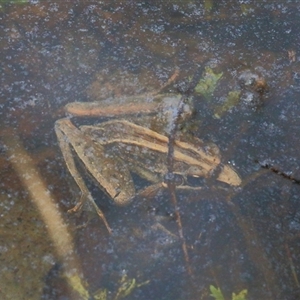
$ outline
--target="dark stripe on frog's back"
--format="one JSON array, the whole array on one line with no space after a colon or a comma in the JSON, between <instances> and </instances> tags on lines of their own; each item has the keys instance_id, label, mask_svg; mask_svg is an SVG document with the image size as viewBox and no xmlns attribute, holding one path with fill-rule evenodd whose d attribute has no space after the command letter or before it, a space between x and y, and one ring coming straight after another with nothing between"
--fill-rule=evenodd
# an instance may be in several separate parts
<instances>
[{"instance_id":1,"label":"dark stripe on frog's back","mask_svg":"<svg viewBox=\"0 0 300 300\"><path fill-rule=\"evenodd\" d=\"M82 128L88 135L92 136L93 140L107 147L107 145L115 144L123 142L129 145L136 145L143 146L148 142L152 144L147 146L156 152L166 154L168 150L168 137L144 127L137 125L126 120L113 120L102 123L97 126L83 126ZM197 139L193 139L193 143L189 143L177 141L174 149L186 157L184 161L189 162L192 157L194 161L193 165L207 164L203 169L211 169L217 166L220 162L220 157L218 149L216 146L210 147L205 146L201 140ZM146 149L142 152L145 153Z\"/></svg>"}]
</instances>

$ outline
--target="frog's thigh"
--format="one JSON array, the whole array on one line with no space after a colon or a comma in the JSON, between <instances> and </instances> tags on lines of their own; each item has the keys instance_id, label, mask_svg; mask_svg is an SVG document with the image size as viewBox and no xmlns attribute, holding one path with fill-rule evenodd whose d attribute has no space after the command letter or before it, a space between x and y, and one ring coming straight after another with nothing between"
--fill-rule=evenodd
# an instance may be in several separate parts
<instances>
[{"instance_id":1,"label":"frog's thigh","mask_svg":"<svg viewBox=\"0 0 300 300\"><path fill-rule=\"evenodd\" d=\"M130 173L125 163L118 159L107 156L101 143L95 141L88 132L84 130L85 126L81 126L79 131L68 119L63 119L56 122L55 129L64 158L69 170L76 182L85 198L90 194L76 166L73 154L76 153L78 157L82 162L86 169L98 183L101 188L111 197L116 204L123 205L127 204L135 194L135 190ZM95 127L97 132L102 131L96 127ZM92 126L86 126L87 127L94 127Z\"/></svg>"}]
</instances>

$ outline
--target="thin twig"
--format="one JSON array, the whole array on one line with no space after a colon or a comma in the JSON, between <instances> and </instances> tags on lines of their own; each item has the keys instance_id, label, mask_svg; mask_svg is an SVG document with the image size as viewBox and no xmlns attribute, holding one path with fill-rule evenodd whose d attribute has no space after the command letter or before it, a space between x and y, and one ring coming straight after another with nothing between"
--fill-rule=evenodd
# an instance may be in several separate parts
<instances>
[{"instance_id":1,"label":"thin twig","mask_svg":"<svg viewBox=\"0 0 300 300\"><path fill-rule=\"evenodd\" d=\"M269 170L274 173L297 184L299 185L300 184L300 180L299 178L295 178L293 175L289 174L288 173L283 171L278 168L275 167L268 163L262 162L260 162L257 160L254 161L259 164L261 167L261 168Z\"/></svg>"},{"instance_id":2,"label":"thin twig","mask_svg":"<svg viewBox=\"0 0 300 300\"><path fill-rule=\"evenodd\" d=\"M175 211L176 220L178 227L178 232L181 243L187 270L188 274L192 276L192 270L189 257L186 241L183 232L183 228L176 195L176 186L173 179L174 175L173 170L174 172L174 162L175 140L179 121L183 113L186 100L188 96L195 87L199 80L203 72L204 68L202 65L197 71L194 75L191 81L187 90L180 100L177 109L176 114L171 125L171 129L169 133L168 140L167 169L168 167L167 184L170 195L171 200L173 204Z\"/></svg>"},{"instance_id":3,"label":"thin twig","mask_svg":"<svg viewBox=\"0 0 300 300\"><path fill-rule=\"evenodd\" d=\"M287 255L290 265L291 270L293 277L294 280L297 287L298 289L300 286L298 278L296 271L296 268L293 262L293 260L289 247L287 243L285 243L285 248Z\"/></svg>"},{"instance_id":4,"label":"thin twig","mask_svg":"<svg viewBox=\"0 0 300 300\"><path fill-rule=\"evenodd\" d=\"M175 138L178 126L178 121L183 111L185 96L182 96L179 103L176 116L172 125L171 130L169 134L168 149L167 161L168 173L168 177L167 184L170 195L175 211L176 220L178 227L178 233L182 244L182 248L187 269L188 274L192 276L192 271L186 243L185 238L183 232L183 228L181 218L177 201L176 192L176 186L172 180L173 176L174 164L174 150Z\"/></svg>"}]
</instances>

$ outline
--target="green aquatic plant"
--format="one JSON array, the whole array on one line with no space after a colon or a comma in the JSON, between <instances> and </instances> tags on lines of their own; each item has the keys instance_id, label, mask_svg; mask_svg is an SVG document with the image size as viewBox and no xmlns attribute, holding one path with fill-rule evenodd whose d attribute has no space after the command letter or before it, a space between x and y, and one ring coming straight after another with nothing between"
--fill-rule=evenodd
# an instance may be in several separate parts
<instances>
[{"instance_id":1,"label":"green aquatic plant","mask_svg":"<svg viewBox=\"0 0 300 300\"><path fill-rule=\"evenodd\" d=\"M67 280L72 290L79 296L80 296L80 299L85 300L86 300L90 299L90 295L88 290L87 287L88 287L87 284L77 273L73 274L65 273L64 276Z\"/></svg>"},{"instance_id":2,"label":"green aquatic plant","mask_svg":"<svg viewBox=\"0 0 300 300\"><path fill-rule=\"evenodd\" d=\"M227 96L223 104L219 106L217 106L214 110L214 117L219 119L220 117L221 119L222 115L238 104L240 100L240 97L241 91L237 90L233 91L230 91Z\"/></svg>"},{"instance_id":3,"label":"green aquatic plant","mask_svg":"<svg viewBox=\"0 0 300 300\"><path fill-rule=\"evenodd\" d=\"M212 285L210 285L210 292L212 293L209 295L215 298L215 300L225 300L225 299L220 288L216 287L215 287ZM245 289L238 293L239 294L232 293L232 300L246 300L247 295L248 291Z\"/></svg>"},{"instance_id":4,"label":"green aquatic plant","mask_svg":"<svg viewBox=\"0 0 300 300\"><path fill-rule=\"evenodd\" d=\"M211 68L207 67L205 69L205 74L203 78L201 78L195 88L195 93L198 94L202 95L206 100L210 100L217 86L218 81L219 81L223 74L222 72L220 73L214 73L214 72Z\"/></svg>"},{"instance_id":5,"label":"green aquatic plant","mask_svg":"<svg viewBox=\"0 0 300 300\"><path fill-rule=\"evenodd\" d=\"M211 100L214 92L217 87L219 80L222 78L223 74L221 71L220 73L214 72L211 68L207 67L205 69L205 74L199 81L194 90L196 94L203 96L207 101ZM214 118L220 118L227 112L238 104L240 100L241 90L234 90L229 92L226 98L222 104L214 107Z\"/></svg>"},{"instance_id":6,"label":"green aquatic plant","mask_svg":"<svg viewBox=\"0 0 300 300\"><path fill-rule=\"evenodd\" d=\"M127 275L123 275L120 279L118 283L119 284L117 290L113 292L106 289L107 288L102 288L98 290L91 295L88 289L88 284L83 280L82 280L78 274L67 274L63 275L68 279L68 282L71 288L75 293L77 295L83 300L95 299L96 300L119 300L123 299L128 296L136 289L140 287L149 283L149 280L138 284L135 278L128 278Z\"/></svg>"},{"instance_id":7,"label":"green aquatic plant","mask_svg":"<svg viewBox=\"0 0 300 300\"><path fill-rule=\"evenodd\" d=\"M29 2L29 0L0 0L0 12L6 11L5 10L5 6L11 4L18 4L16 5L23 4L28 4Z\"/></svg>"},{"instance_id":8,"label":"green aquatic plant","mask_svg":"<svg viewBox=\"0 0 300 300\"><path fill-rule=\"evenodd\" d=\"M20 4L29 3L29 0L0 0L0 5L5 4Z\"/></svg>"},{"instance_id":9,"label":"green aquatic plant","mask_svg":"<svg viewBox=\"0 0 300 300\"><path fill-rule=\"evenodd\" d=\"M224 297L220 288L217 288L212 285L210 285L210 292L212 293L209 295L215 298L215 300L224 300Z\"/></svg>"},{"instance_id":10,"label":"green aquatic plant","mask_svg":"<svg viewBox=\"0 0 300 300\"><path fill-rule=\"evenodd\" d=\"M136 289L140 287L149 283L151 281L146 281L138 284L135 278L128 278L126 274L120 279L119 284L120 284L117 291L113 294L115 295L109 298L109 299L118 300L123 299L129 295ZM104 288L99 290L93 295L93 299L102 300L108 300L108 293L107 289Z\"/></svg>"},{"instance_id":11,"label":"green aquatic plant","mask_svg":"<svg viewBox=\"0 0 300 300\"><path fill-rule=\"evenodd\" d=\"M204 0L204 7L206 12L211 12L213 8L214 2L213 0Z\"/></svg>"}]
</instances>

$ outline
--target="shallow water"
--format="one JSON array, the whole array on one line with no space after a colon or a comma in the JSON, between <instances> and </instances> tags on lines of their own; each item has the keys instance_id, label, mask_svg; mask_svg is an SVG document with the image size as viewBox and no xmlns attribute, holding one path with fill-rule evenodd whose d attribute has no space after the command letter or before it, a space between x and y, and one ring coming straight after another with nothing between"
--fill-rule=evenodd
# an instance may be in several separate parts
<instances>
[{"instance_id":1,"label":"shallow water","mask_svg":"<svg viewBox=\"0 0 300 300\"><path fill-rule=\"evenodd\" d=\"M299 69L299 5L295 2L218 1L162 2L81 1L63 2L32 1L28 3L1 4L1 89L0 94L1 116L1 245L1 299L81 299L63 279L63 266L78 270L90 298L96 298L100 289L107 289L107 299L116 299L122 276L144 284L135 288L127 299L211 299L209 285L220 287L226 299L230 299L232 293L248 289L248 299L297 299L299 292L299 243L300 215L298 202L300 174L299 167ZM117 207L84 172L84 165L79 167L95 200L104 213L114 233L109 235L102 221L94 214L85 227L77 228L91 217L87 211L73 215L66 212L79 201L80 192L67 169L54 132L54 121L64 117L63 105L76 101L87 102L108 99L115 105L115 98L123 100L124 96L141 95L158 90L174 75L174 80L163 92L186 92L194 75L198 73L203 82L201 92L193 92L194 113L182 131L184 135L203 139L206 145L212 142L219 148L223 164L230 164L240 175L242 182L240 188L218 182L213 176L196 182L203 188L196 191L178 191L175 195L182 224L178 226L178 216L168 190L159 189L148 199L137 198L126 207ZM76 118L75 125L93 124L100 119ZM134 175L133 179L137 189L145 188L149 183ZM60 249L55 234L66 236L65 251ZM47 202L52 203L55 217L50 217L42 209L48 210Z\"/></svg>"}]
</instances>

